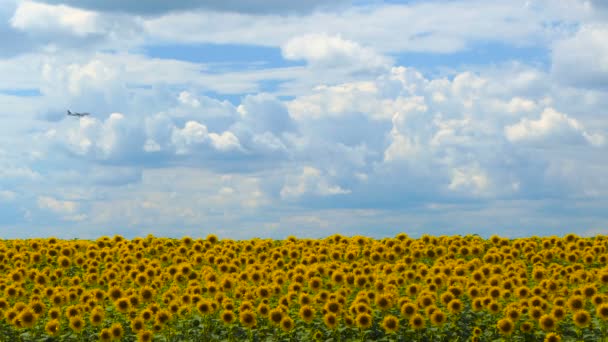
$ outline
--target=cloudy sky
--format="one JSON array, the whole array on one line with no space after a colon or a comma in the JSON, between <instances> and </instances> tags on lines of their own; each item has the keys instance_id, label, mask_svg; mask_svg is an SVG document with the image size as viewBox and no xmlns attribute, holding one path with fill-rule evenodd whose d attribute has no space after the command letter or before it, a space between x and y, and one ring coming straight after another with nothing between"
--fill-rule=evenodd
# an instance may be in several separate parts
<instances>
[{"instance_id":1,"label":"cloudy sky","mask_svg":"<svg viewBox=\"0 0 608 342\"><path fill-rule=\"evenodd\" d=\"M404 231L410 235L496 234L508 237L608 233L608 7L603 0L411 1L351 0L324 1L318 0L180 0L4 0L0 4L0 230L3 238L47 237L94 238L104 235L192 237L249 238L322 237L335 234L387 237ZM86 118L66 117L67 110L92 113Z\"/></svg>"}]
</instances>

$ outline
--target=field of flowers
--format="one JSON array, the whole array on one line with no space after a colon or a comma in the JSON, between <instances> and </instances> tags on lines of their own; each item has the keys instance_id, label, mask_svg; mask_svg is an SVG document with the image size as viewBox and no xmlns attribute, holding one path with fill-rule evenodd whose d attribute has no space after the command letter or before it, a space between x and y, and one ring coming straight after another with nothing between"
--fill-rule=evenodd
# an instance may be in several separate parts
<instances>
[{"instance_id":1,"label":"field of flowers","mask_svg":"<svg viewBox=\"0 0 608 342\"><path fill-rule=\"evenodd\" d=\"M477 236L423 236L417 240L400 233L397 237L378 240L361 236L347 237L336 235L323 239L299 239L292 237L283 240L255 239L243 241L219 240L214 234L203 239L136 238L128 241L120 236L99 238L95 241L81 240L40 239L0 241L0 341L312 341L495 341L605 341L608 333L608 251L608 236L582 238L572 234L561 237L509 239L494 236L487 240Z\"/></svg>"}]
</instances>

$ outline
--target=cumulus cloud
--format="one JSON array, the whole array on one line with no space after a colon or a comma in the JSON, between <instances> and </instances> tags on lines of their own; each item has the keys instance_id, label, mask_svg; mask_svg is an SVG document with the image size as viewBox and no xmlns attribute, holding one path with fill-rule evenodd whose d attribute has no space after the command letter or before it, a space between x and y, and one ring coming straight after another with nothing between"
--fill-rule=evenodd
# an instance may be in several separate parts
<instances>
[{"instance_id":1,"label":"cumulus cloud","mask_svg":"<svg viewBox=\"0 0 608 342\"><path fill-rule=\"evenodd\" d=\"M281 48L284 58L291 60L305 60L311 66L317 68L349 68L355 70L374 70L387 68L391 63L390 59L379 54L369 48L363 47L356 42L342 38L340 35L329 35L324 33L322 34L310 34L294 37L287 41Z\"/></svg>"},{"instance_id":2,"label":"cumulus cloud","mask_svg":"<svg viewBox=\"0 0 608 342\"><path fill-rule=\"evenodd\" d=\"M594 88L599 87L608 90L608 25L604 24L594 24L592 25L584 25L574 36L555 42L552 49L552 73L562 82L571 85Z\"/></svg>"},{"instance_id":3,"label":"cumulus cloud","mask_svg":"<svg viewBox=\"0 0 608 342\"><path fill-rule=\"evenodd\" d=\"M296 198L307 194L311 194L321 196L330 196L334 195L347 194L351 192L349 189L344 189L337 185L331 185L322 173L321 171L313 167L306 166L302 168L302 173L298 176L294 178L288 179L286 183L281 190L280 193L281 198L286 199Z\"/></svg>"},{"instance_id":4,"label":"cumulus cloud","mask_svg":"<svg viewBox=\"0 0 608 342\"><path fill-rule=\"evenodd\" d=\"M516 124L505 127L505 136L512 142L518 142L536 144L544 144L555 145L573 143L587 143L593 146L599 146L603 145L605 140L604 136L598 133L591 133L586 130L580 122L563 113L561 113L552 108L547 108L541 114L539 120L533 120L528 118L524 118Z\"/></svg>"},{"instance_id":5,"label":"cumulus cloud","mask_svg":"<svg viewBox=\"0 0 608 342\"><path fill-rule=\"evenodd\" d=\"M478 165L470 166L469 167L452 169L451 178L448 188L455 191L464 190L477 195L485 192L490 185L490 181L489 177L485 171L480 169Z\"/></svg>"},{"instance_id":6,"label":"cumulus cloud","mask_svg":"<svg viewBox=\"0 0 608 342\"><path fill-rule=\"evenodd\" d=\"M52 197L46 196L39 196L37 200L39 208L47 209L60 214L71 214L75 213L78 209L78 204L72 201L64 201L58 200Z\"/></svg>"},{"instance_id":7,"label":"cumulus cloud","mask_svg":"<svg viewBox=\"0 0 608 342\"><path fill-rule=\"evenodd\" d=\"M197 148L206 143L210 143L212 147L220 151L242 150L239 140L232 132L226 131L220 134L214 133L209 133L206 126L196 121L188 121L182 129L174 127L171 140L175 147L177 154L186 154L193 153Z\"/></svg>"},{"instance_id":8,"label":"cumulus cloud","mask_svg":"<svg viewBox=\"0 0 608 342\"><path fill-rule=\"evenodd\" d=\"M46 34L56 32L73 34L77 36L84 36L100 32L98 17L96 13L89 11L74 8L63 5L54 6L27 0L20 3L10 21L13 27L21 30L33 32L38 32Z\"/></svg>"},{"instance_id":9,"label":"cumulus cloud","mask_svg":"<svg viewBox=\"0 0 608 342\"><path fill-rule=\"evenodd\" d=\"M70 221L82 221L87 219L87 215L79 212L79 206L77 202L71 201L58 200L58 199L48 196L38 196L37 200L37 204L39 208L52 212L57 215L61 216L63 220Z\"/></svg>"},{"instance_id":10,"label":"cumulus cloud","mask_svg":"<svg viewBox=\"0 0 608 342\"><path fill-rule=\"evenodd\" d=\"M108 160L123 161L132 156L140 151L144 141L144 136L139 127L139 121L132 118L127 118L123 113L113 113L103 121L93 117L85 117L79 120L76 127L66 123L66 131L57 132L56 130L47 131L47 137L56 143L66 147L70 152L77 155L86 156L94 160Z\"/></svg>"},{"instance_id":11,"label":"cumulus cloud","mask_svg":"<svg viewBox=\"0 0 608 342\"><path fill-rule=\"evenodd\" d=\"M297 120L314 119L319 119L329 116L338 117L358 112L372 112L377 108L379 104L377 100L378 90L375 82L363 81L340 84L332 86L320 85L313 89L313 94L299 96L288 103L289 110L293 118Z\"/></svg>"}]
</instances>

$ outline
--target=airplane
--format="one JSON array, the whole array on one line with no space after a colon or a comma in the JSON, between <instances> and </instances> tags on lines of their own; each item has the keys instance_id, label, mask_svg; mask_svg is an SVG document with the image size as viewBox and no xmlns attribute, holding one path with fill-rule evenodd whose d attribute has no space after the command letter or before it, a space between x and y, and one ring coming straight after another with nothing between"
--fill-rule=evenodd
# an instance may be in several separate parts
<instances>
[{"instance_id":1,"label":"airplane","mask_svg":"<svg viewBox=\"0 0 608 342\"><path fill-rule=\"evenodd\" d=\"M81 117L90 115L90 113L85 112L81 113L77 113L77 112L72 113L71 111L67 110L67 115L72 116Z\"/></svg>"}]
</instances>

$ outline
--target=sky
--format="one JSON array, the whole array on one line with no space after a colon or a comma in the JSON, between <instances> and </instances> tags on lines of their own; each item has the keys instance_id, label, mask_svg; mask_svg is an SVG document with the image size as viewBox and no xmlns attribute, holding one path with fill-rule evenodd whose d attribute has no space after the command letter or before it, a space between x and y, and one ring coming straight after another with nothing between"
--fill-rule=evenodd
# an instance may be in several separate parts
<instances>
[{"instance_id":1,"label":"sky","mask_svg":"<svg viewBox=\"0 0 608 342\"><path fill-rule=\"evenodd\" d=\"M484 237L562 236L568 233L589 236L608 233L608 7L604 0L452 0L448 1L314 0L180 0L2 0L0 8L0 238L50 237L89 239L118 234L127 237L204 237L211 233L225 239L348 236L390 237L402 232L411 236L479 234ZM92 113L82 118L67 116L66 111Z\"/></svg>"}]
</instances>

